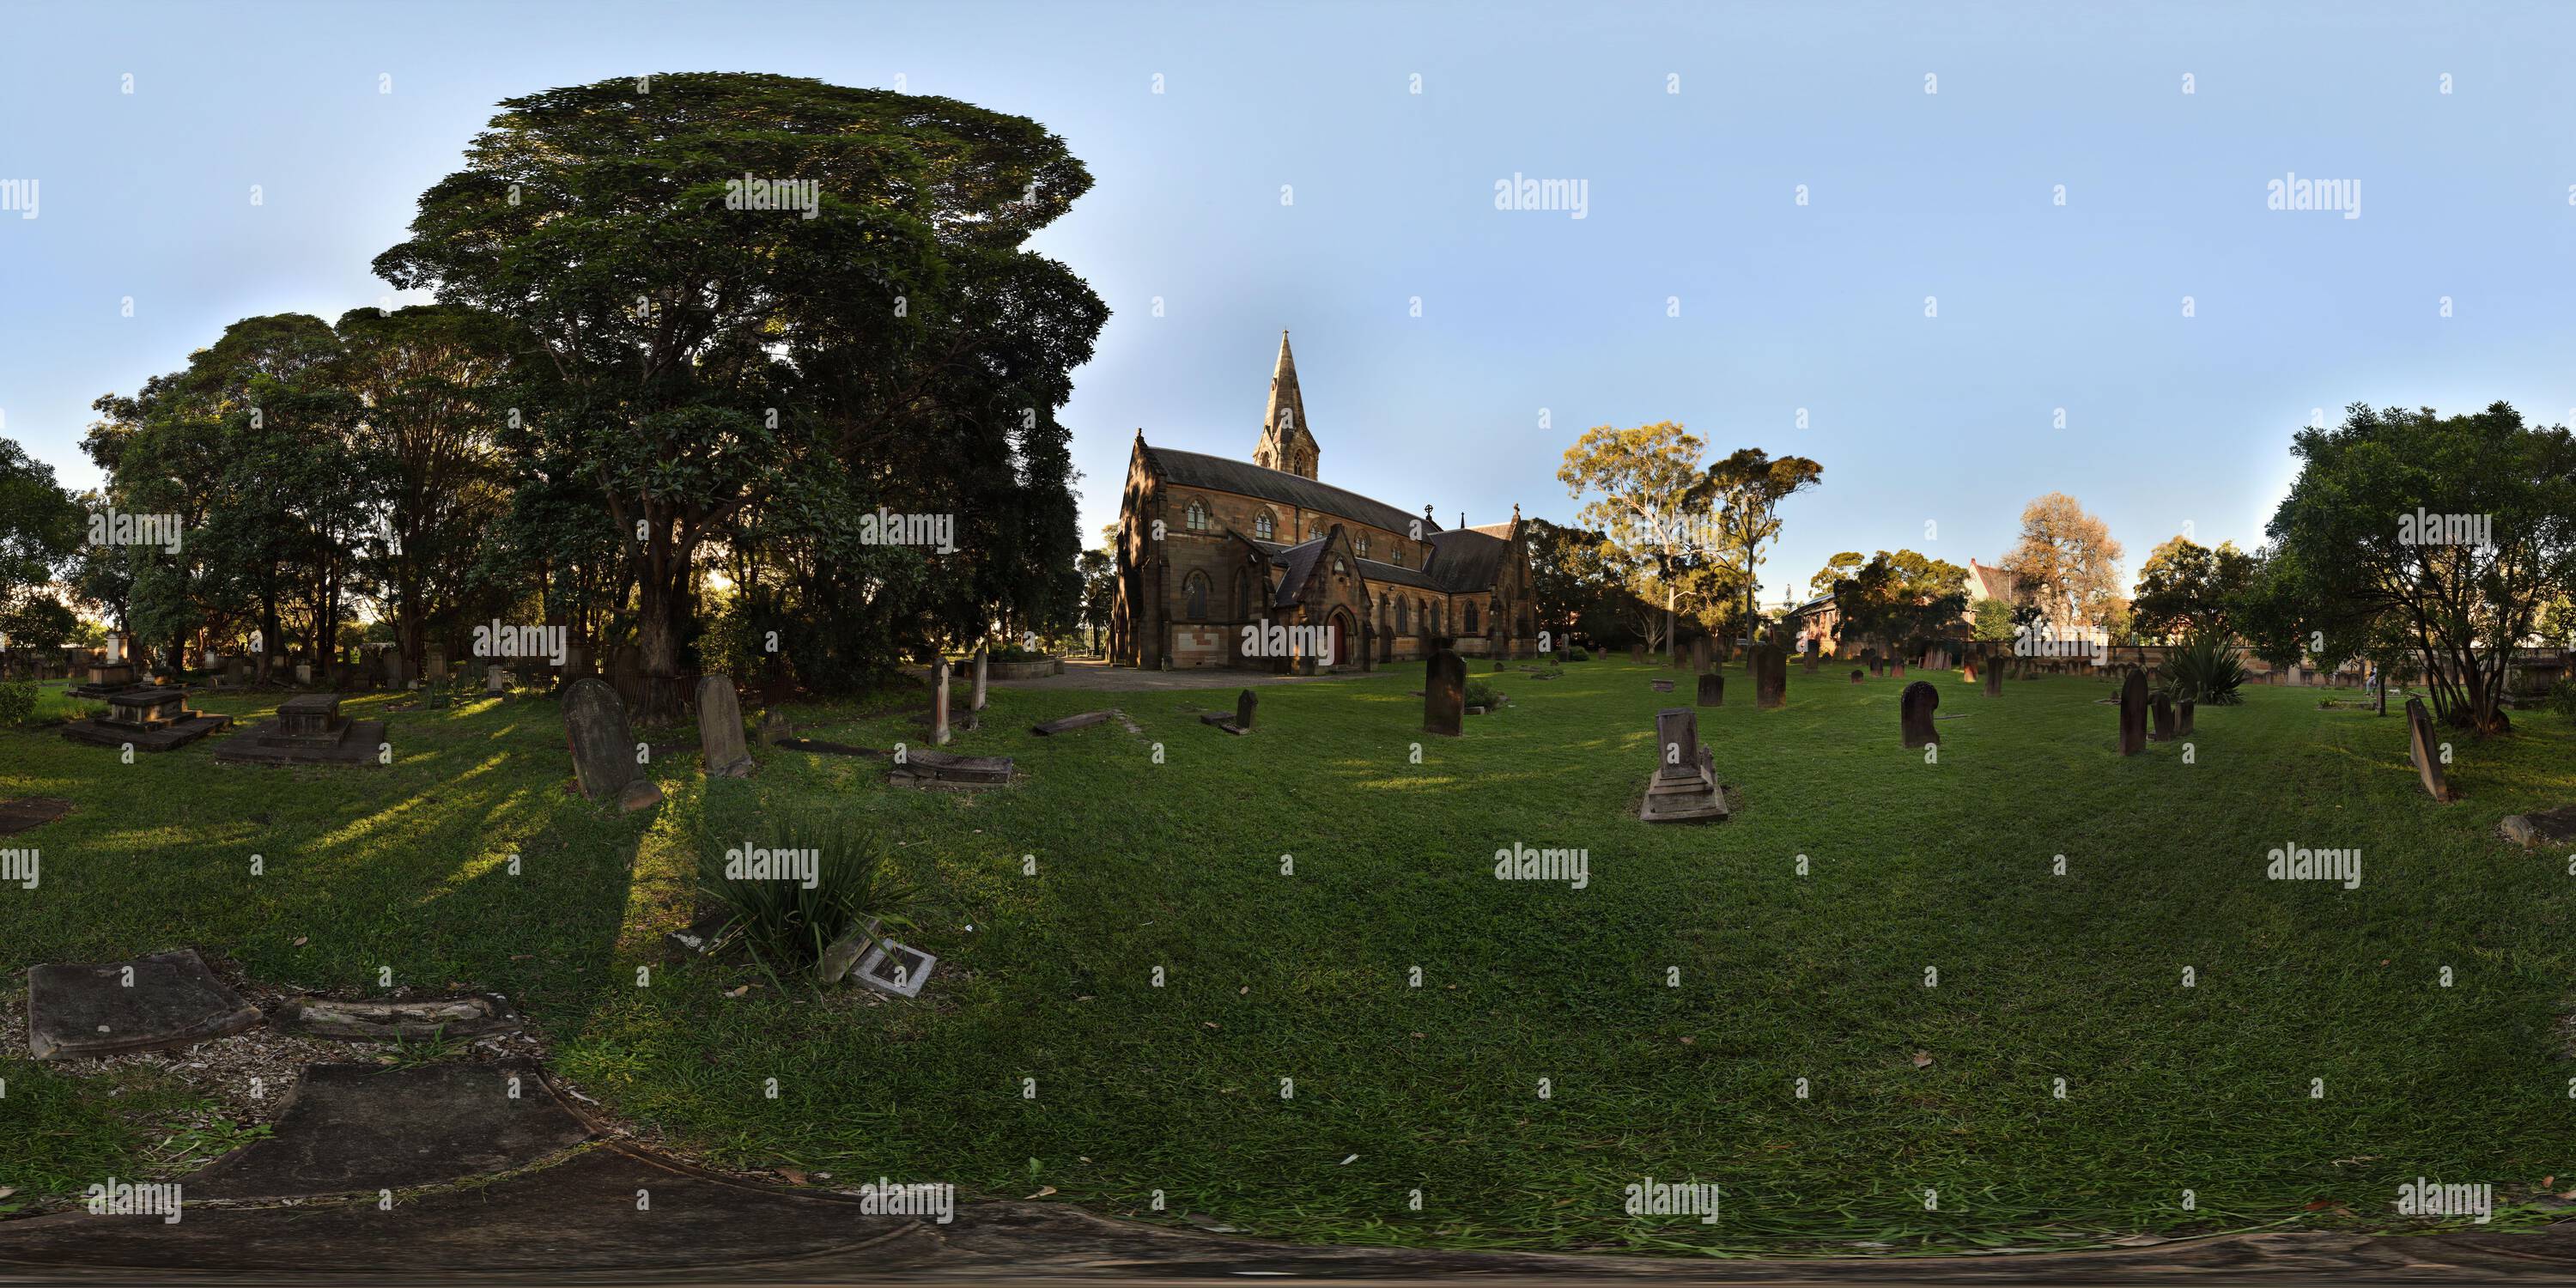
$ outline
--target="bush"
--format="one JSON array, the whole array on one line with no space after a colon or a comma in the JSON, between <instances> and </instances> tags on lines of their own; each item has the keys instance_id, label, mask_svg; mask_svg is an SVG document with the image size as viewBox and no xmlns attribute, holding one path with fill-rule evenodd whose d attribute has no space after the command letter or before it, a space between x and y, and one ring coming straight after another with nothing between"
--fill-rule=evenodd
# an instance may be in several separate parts
<instances>
[{"instance_id":1,"label":"bush","mask_svg":"<svg viewBox=\"0 0 2576 1288\"><path fill-rule=\"evenodd\" d=\"M898 878L887 863L887 850L869 829L833 815L795 815L767 838L751 842L776 851L811 851L815 858L814 885L808 890L800 880L727 876L727 858L714 852L702 856L700 891L730 909L734 921L726 936L744 943L769 966L810 969L830 945L875 921L881 930L911 924L899 911L912 903L915 893Z\"/></svg>"},{"instance_id":2,"label":"bush","mask_svg":"<svg viewBox=\"0 0 2576 1288\"><path fill-rule=\"evenodd\" d=\"M1464 705L1470 707L1482 707L1490 711L1501 705L1501 700L1488 681L1470 678L1464 689Z\"/></svg>"},{"instance_id":3,"label":"bush","mask_svg":"<svg viewBox=\"0 0 2576 1288\"><path fill-rule=\"evenodd\" d=\"M1050 655L1041 650L1030 650L1014 644L988 650L988 660L996 662L1022 662L1046 660Z\"/></svg>"},{"instance_id":4,"label":"bush","mask_svg":"<svg viewBox=\"0 0 2576 1288\"><path fill-rule=\"evenodd\" d=\"M2561 676L2549 690L2544 704L2553 712L2576 720L2576 674Z\"/></svg>"},{"instance_id":5,"label":"bush","mask_svg":"<svg viewBox=\"0 0 2576 1288\"><path fill-rule=\"evenodd\" d=\"M12 726L23 724L32 715L38 701L38 688L32 681L20 681L13 683L0 683L0 723Z\"/></svg>"},{"instance_id":6,"label":"bush","mask_svg":"<svg viewBox=\"0 0 2576 1288\"><path fill-rule=\"evenodd\" d=\"M2164 687L2175 701L2188 700L2204 706L2237 705L2244 700L2239 690L2247 677L2240 649L2220 631L2209 630L2195 633L2167 654L2163 670Z\"/></svg>"},{"instance_id":7,"label":"bush","mask_svg":"<svg viewBox=\"0 0 2576 1288\"><path fill-rule=\"evenodd\" d=\"M1571 662L1587 662L1592 660L1589 652L1581 647L1573 647L1566 652L1564 660Z\"/></svg>"}]
</instances>

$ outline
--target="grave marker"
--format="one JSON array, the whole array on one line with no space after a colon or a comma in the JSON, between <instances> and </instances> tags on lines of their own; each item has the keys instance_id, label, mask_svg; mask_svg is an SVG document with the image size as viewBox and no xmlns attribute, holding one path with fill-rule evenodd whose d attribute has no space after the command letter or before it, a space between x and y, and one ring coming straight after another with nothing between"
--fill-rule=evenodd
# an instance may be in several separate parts
<instances>
[{"instance_id":1,"label":"grave marker","mask_svg":"<svg viewBox=\"0 0 2576 1288\"><path fill-rule=\"evenodd\" d=\"M657 804L663 796L638 763L624 705L610 685L588 676L567 687L563 704L568 738L578 784L585 798L595 804L613 802L627 812Z\"/></svg>"},{"instance_id":2,"label":"grave marker","mask_svg":"<svg viewBox=\"0 0 2576 1288\"><path fill-rule=\"evenodd\" d=\"M1650 774L1639 818L1646 823L1722 820L1729 816L1722 791L1715 779L1712 753L1698 741L1695 713L1686 707L1659 710L1656 719L1656 769Z\"/></svg>"},{"instance_id":3,"label":"grave marker","mask_svg":"<svg viewBox=\"0 0 2576 1288\"><path fill-rule=\"evenodd\" d=\"M2438 802L2449 803L2458 799L2457 791L2448 784L2446 771L2440 760L2440 746L2428 713L2420 698L2410 697L2404 706L2409 728L2410 754L2424 789Z\"/></svg>"},{"instance_id":4,"label":"grave marker","mask_svg":"<svg viewBox=\"0 0 2576 1288\"><path fill-rule=\"evenodd\" d=\"M1900 697L1900 726L1902 745L1909 749L1917 749L1940 741L1933 717L1940 700L1937 688L1927 681L1913 681L1903 690Z\"/></svg>"},{"instance_id":5,"label":"grave marker","mask_svg":"<svg viewBox=\"0 0 2576 1288\"><path fill-rule=\"evenodd\" d=\"M709 776L748 777L756 764L748 753L736 689L728 674L708 674L699 681L696 706L702 749L702 772Z\"/></svg>"},{"instance_id":6,"label":"grave marker","mask_svg":"<svg viewBox=\"0 0 2576 1288\"><path fill-rule=\"evenodd\" d=\"M2131 671L2124 682L2119 696L2118 717L2118 749L2121 756L2133 756L2143 750L2147 739L2147 702L2145 677L2142 672Z\"/></svg>"},{"instance_id":7,"label":"grave marker","mask_svg":"<svg viewBox=\"0 0 2576 1288\"><path fill-rule=\"evenodd\" d=\"M949 702L949 664L943 656L933 664L933 689L932 738L935 746L943 746L951 741Z\"/></svg>"},{"instance_id":8,"label":"grave marker","mask_svg":"<svg viewBox=\"0 0 2576 1288\"><path fill-rule=\"evenodd\" d=\"M1776 709L1785 706L1786 674L1785 653L1778 645L1767 643L1756 643L1752 650L1756 672L1757 709Z\"/></svg>"},{"instance_id":9,"label":"grave marker","mask_svg":"<svg viewBox=\"0 0 2576 1288\"><path fill-rule=\"evenodd\" d=\"M1700 675L1697 680L1696 705L1703 707L1718 707L1723 705L1723 692L1724 678L1721 673L1709 672Z\"/></svg>"},{"instance_id":10,"label":"grave marker","mask_svg":"<svg viewBox=\"0 0 2576 1288\"><path fill-rule=\"evenodd\" d=\"M1464 709L1465 667L1462 659L1449 649L1440 649L1432 656L1427 665L1424 726L1425 732L1443 736L1457 736L1462 733Z\"/></svg>"}]
</instances>

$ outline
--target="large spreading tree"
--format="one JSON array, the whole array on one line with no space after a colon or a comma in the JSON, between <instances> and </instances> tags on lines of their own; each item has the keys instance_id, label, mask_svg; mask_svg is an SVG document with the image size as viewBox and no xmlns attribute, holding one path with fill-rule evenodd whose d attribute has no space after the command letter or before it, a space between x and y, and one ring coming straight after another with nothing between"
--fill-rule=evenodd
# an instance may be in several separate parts
<instances>
[{"instance_id":1,"label":"large spreading tree","mask_svg":"<svg viewBox=\"0 0 2576 1288\"><path fill-rule=\"evenodd\" d=\"M2124 551L2101 519L2085 511L2074 497L2053 491L2030 502L2022 516L2022 532L2001 565L2013 578L2016 597L2024 600L2063 637L2083 627L2110 627L2123 603L2119 568Z\"/></svg>"},{"instance_id":2,"label":"large spreading tree","mask_svg":"<svg viewBox=\"0 0 2576 1288\"><path fill-rule=\"evenodd\" d=\"M1692 568L1707 562L1715 539L1714 530L1691 519L1694 503L1704 499L1700 461L1706 443L1672 421L1625 429L1604 425L1588 430L1565 453L1558 476L1575 499L1591 496L1577 515L1580 523L1597 531L1638 569L1637 593L1661 607L1662 642L1669 655Z\"/></svg>"},{"instance_id":3,"label":"large spreading tree","mask_svg":"<svg viewBox=\"0 0 2576 1288\"><path fill-rule=\"evenodd\" d=\"M676 676L699 550L747 527L774 497L803 490L895 511L951 515L956 535L937 616L955 633L977 633L990 617L1067 619L1079 600L1067 435L1055 418L1107 312L1077 276L1024 246L1090 186L1088 171L1036 122L958 102L765 74L677 74L603 81L511 99L468 149L467 166L424 193L408 239L375 261L386 280L506 319L535 342L539 370L523 420L531 453L581 476L605 504L635 580L643 672L660 681ZM677 702L675 685L652 685L657 709Z\"/></svg>"}]
</instances>

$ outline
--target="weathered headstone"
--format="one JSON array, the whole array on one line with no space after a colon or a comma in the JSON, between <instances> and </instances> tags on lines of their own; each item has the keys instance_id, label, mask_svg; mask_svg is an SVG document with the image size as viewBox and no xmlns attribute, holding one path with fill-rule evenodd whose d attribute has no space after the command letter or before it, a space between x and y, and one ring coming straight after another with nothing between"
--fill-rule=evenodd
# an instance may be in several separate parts
<instances>
[{"instance_id":1,"label":"weathered headstone","mask_svg":"<svg viewBox=\"0 0 2576 1288\"><path fill-rule=\"evenodd\" d=\"M443 647L432 646L426 651L423 678L431 682L443 682L448 678L447 661Z\"/></svg>"},{"instance_id":2,"label":"weathered headstone","mask_svg":"<svg viewBox=\"0 0 2576 1288\"><path fill-rule=\"evenodd\" d=\"M486 669L485 682L486 686L485 691L487 695L500 695L507 692L509 677L508 672L498 664L489 664Z\"/></svg>"},{"instance_id":3,"label":"weathered headstone","mask_svg":"<svg viewBox=\"0 0 2576 1288\"><path fill-rule=\"evenodd\" d=\"M1660 709L1656 718L1656 770L1650 775L1640 811L1640 820L1649 823L1725 819L1728 813L1722 792L1715 780L1712 755L1698 740L1695 712L1687 708Z\"/></svg>"},{"instance_id":4,"label":"weathered headstone","mask_svg":"<svg viewBox=\"0 0 2576 1288\"><path fill-rule=\"evenodd\" d=\"M2147 687L2144 673L2132 670L2123 684L2119 697L2118 751L2121 756L2135 755L2143 750L2147 739Z\"/></svg>"},{"instance_id":5,"label":"weathered headstone","mask_svg":"<svg viewBox=\"0 0 2576 1288\"><path fill-rule=\"evenodd\" d=\"M1424 731L1435 735L1456 736L1462 734L1466 675L1463 660L1449 649L1440 649L1429 659L1425 693Z\"/></svg>"},{"instance_id":6,"label":"weathered headstone","mask_svg":"<svg viewBox=\"0 0 2576 1288\"><path fill-rule=\"evenodd\" d=\"M952 739L949 702L950 674L948 662L943 656L933 664L933 682L932 740L935 746L944 746Z\"/></svg>"},{"instance_id":7,"label":"weathered headstone","mask_svg":"<svg viewBox=\"0 0 2576 1288\"><path fill-rule=\"evenodd\" d=\"M625 709L614 690L596 678L584 678L568 688L562 705L578 784L585 798L595 803L613 802L627 812L660 802L661 792L639 765Z\"/></svg>"},{"instance_id":8,"label":"weathered headstone","mask_svg":"<svg viewBox=\"0 0 2576 1288\"><path fill-rule=\"evenodd\" d=\"M1246 688L1240 691L1236 705L1235 726L1246 733L1253 729L1258 702L1257 696L1252 689Z\"/></svg>"},{"instance_id":9,"label":"weathered headstone","mask_svg":"<svg viewBox=\"0 0 2576 1288\"><path fill-rule=\"evenodd\" d=\"M759 742L766 746L775 746L792 735L791 724L781 712L773 709L765 712L759 724L756 735Z\"/></svg>"},{"instance_id":10,"label":"weathered headstone","mask_svg":"<svg viewBox=\"0 0 2576 1288\"><path fill-rule=\"evenodd\" d=\"M974 657L970 705L970 712L982 712L987 706L988 650L979 646Z\"/></svg>"},{"instance_id":11,"label":"weathered headstone","mask_svg":"<svg viewBox=\"0 0 2576 1288\"><path fill-rule=\"evenodd\" d=\"M1989 697L2001 697L2004 678L2004 668L2000 661L1991 658L1987 660L1983 678L1983 695ZM1974 665L1972 661L1970 678L1975 678Z\"/></svg>"},{"instance_id":12,"label":"weathered headstone","mask_svg":"<svg viewBox=\"0 0 2576 1288\"><path fill-rule=\"evenodd\" d=\"M2409 726L2410 754L2425 790L2438 802L2448 803L2457 799L2457 792L2448 784L2446 771L2441 760L2441 747L2422 699L2411 697L2406 702L2405 711Z\"/></svg>"},{"instance_id":13,"label":"weathered headstone","mask_svg":"<svg viewBox=\"0 0 2576 1288\"><path fill-rule=\"evenodd\" d=\"M260 1022L261 1014L211 972L192 949L178 949L128 961L94 965L42 964L28 970L28 1049L32 1059L79 1058L185 1046L240 1031Z\"/></svg>"},{"instance_id":14,"label":"weathered headstone","mask_svg":"<svg viewBox=\"0 0 2576 1288\"><path fill-rule=\"evenodd\" d=\"M1752 650L1755 659L1757 707L1761 709L1776 709L1785 706L1786 676L1786 660L1784 651L1776 644L1756 643Z\"/></svg>"},{"instance_id":15,"label":"weathered headstone","mask_svg":"<svg viewBox=\"0 0 2576 1288\"><path fill-rule=\"evenodd\" d=\"M1934 722L1934 715L1940 701L1937 687L1926 681L1913 681L1900 694L1900 721L1902 745L1911 750L1939 741L1939 734Z\"/></svg>"},{"instance_id":16,"label":"weathered headstone","mask_svg":"<svg viewBox=\"0 0 2576 1288\"><path fill-rule=\"evenodd\" d=\"M2576 841L2576 805L2507 816L2500 822L2499 829L2504 838L2514 844L2527 848L2546 845L2553 848Z\"/></svg>"},{"instance_id":17,"label":"weathered headstone","mask_svg":"<svg viewBox=\"0 0 2576 1288\"><path fill-rule=\"evenodd\" d=\"M2150 740L2157 742L2171 742L2175 736L2175 717L2173 705L2169 695L2160 690L2153 694L2150 700L2150 709L2152 720Z\"/></svg>"},{"instance_id":18,"label":"weathered headstone","mask_svg":"<svg viewBox=\"0 0 2576 1288\"><path fill-rule=\"evenodd\" d=\"M1651 688L1657 692L1672 692L1675 687L1675 682L1668 679L1658 679L1651 681Z\"/></svg>"},{"instance_id":19,"label":"weathered headstone","mask_svg":"<svg viewBox=\"0 0 2576 1288\"><path fill-rule=\"evenodd\" d=\"M2177 737L2191 736L2194 732L2194 719L2196 704L2193 700L2186 699L2176 703L2176 724L2175 733Z\"/></svg>"},{"instance_id":20,"label":"weathered headstone","mask_svg":"<svg viewBox=\"0 0 2576 1288\"><path fill-rule=\"evenodd\" d=\"M699 681L696 706L702 749L702 770L707 776L748 777L755 763L747 751L737 691L728 674L708 674Z\"/></svg>"},{"instance_id":21,"label":"weathered headstone","mask_svg":"<svg viewBox=\"0 0 2576 1288\"><path fill-rule=\"evenodd\" d=\"M1713 658L1713 641L1711 637L1703 635L1694 639L1691 648L1691 662L1695 671L1706 672L1711 669Z\"/></svg>"},{"instance_id":22,"label":"weathered headstone","mask_svg":"<svg viewBox=\"0 0 2576 1288\"><path fill-rule=\"evenodd\" d=\"M1850 673L1850 679L1852 683L1857 685L1865 683L1865 672L1859 668L1854 668Z\"/></svg>"},{"instance_id":23,"label":"weathered headstone","mask_svg":"<svg viewBox=\"0 0 2576 1288\"><path fill-rule=\"evenodd\" d=\"M1721 673L1707 672L1698 676L1696 702L1698 706L1707 707L1723 706L1724 677Z\"/></svg>"},{"instance_id":24,"label":"weathered headstone","mask_svg":"<svg viewBox=\"0 0 2576 1288\"><path fill-rule=\"evenodd\" d=\"M1643 664L1647 659L1647 649L1643 643L1634 643L1630 650L1632 662L1638 664Z\"/></svg>"}]
</instances>

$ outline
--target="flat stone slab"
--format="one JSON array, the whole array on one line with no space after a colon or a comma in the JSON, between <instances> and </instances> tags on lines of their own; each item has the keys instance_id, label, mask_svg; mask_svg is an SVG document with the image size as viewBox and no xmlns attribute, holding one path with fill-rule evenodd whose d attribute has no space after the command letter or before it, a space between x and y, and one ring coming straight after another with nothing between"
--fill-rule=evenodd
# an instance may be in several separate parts
<instances>
[{"instance_id":1,"label":"flat stone slab","mask_svg":"<svg viewBox=\"0 0 2576 1288\"><path fill-rule=\"evenodd\" d=\"M890 751L820 740L783 738L772 745L786 749L827 754L880 757L892 755Z\"/></svg>"},{"instance_id":2,"label":"flat stone slab","mask_svg":"<svg viewBox=\"0 0 2576 1288\"><path fill-rule=\"evenodd\" d=\"M1013 770L1013 762L1009 757L970 756L927 750L910 750L904 762L891 767L890 780L902 785L918 786L939 785L982 786L1008 784Z\"/></svg>"},{"instance_id":3,"label":"flat stone slab","mask_svg":"<svg viewBox=\"0 0 2576 1288\"><path fill-rule=\"evenodd\" d=\"M72 802L57 798L32 797L0 801L0 835L12 835L28 831L64 816L72 809Z\"/></svg>"},{"instance_id":4,"label":"flat stone slab","mask_svg":"<svg viewBox=\"0 0 2576 1288\"><path fill-rule=\"evenodd\" d=\"M499 1033L516 1033L524 1027L521 1017L499 995L478 995L410 1001L350 1001L322 998L301 998L288 1002L277 1018L278 1026L306 1036L346 1040L387 1041L475 1037Z\"/></svg>"},{"instance_id":5,"label":"flat stone slab","mask_svg":"<svg viewBox=\"0 0 2576 1288\"><path fill-rule=\"evenodd\" d=\"M2507 840L2527 848L2545 845L2553 846L2576 843L2576 806L2565 806L2554 809L2508 816L2501 821L2499 830Z\"/></svg>"},{"instance_id":6,"label":"flat stone slab","mask_svg":"<svg viewBox=\"0 0 2576 1288\"><path fill-rule=\"evenodd\" d=\"M219 762L279 765L298 764L378 764L378 747L385 742L386 722L378 720L348 721L326 737L287 733L285 718L261 722L217 747L212 757Z\"/></svg>"},{"instance_id":7,"label":"flat stone slab","mask_svg":"<svg viewBox=\"0 0 2576 1288\"><path fill-rule=\"evenodd\" d=\"M106 720L91 719L72 722L63 726L61 732L66 739L90 745L120 749L130 742L137 751L159 752L173 750L231 725L232 717L199 713L162 725L145 728L121 726Z\"/></svg>"},{"instance_id":8,"label":"flat stone slab","mask_svg":"<svg viewBox=\"0 0 2576 1288\"><path fill-rule=\"evenodd\" d=\"M590 1129L555 1098L532 1061L449 1062L390 1069L372 1065L314 1064L303 1069L270 1138L246 1145L184 1180L187 1198L282 1198L406 1188L526 1168L592 1138Z\"/></svg>"},{"instance_id":9,"label":"flat stone slab","mask_svg":"<svg viewBox=\"0 0 2576 1288\"><path fill-rule=\"evenodd\" d=\"M1112 709L1081 713L1033 726L1031 732L1039 736L1049 736L1105 722L1115 713Z\"/></svg>"},{"instance_id":10,"label":"flat stone slab","mask_svg":"<svg viewBox=\"0 0 2576 1288\"><path fill-rule=\"evenodd\" d=\"M194 950L181 948L125 962L98 964L43 964L29 969L29 1053L36 1060L90 1057L185 1046L242 1031L260 1022L261 1014L213 974Z\"/></svg>"}]
</instances>

